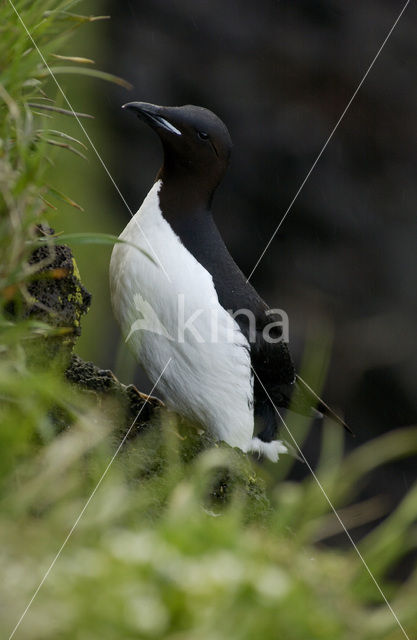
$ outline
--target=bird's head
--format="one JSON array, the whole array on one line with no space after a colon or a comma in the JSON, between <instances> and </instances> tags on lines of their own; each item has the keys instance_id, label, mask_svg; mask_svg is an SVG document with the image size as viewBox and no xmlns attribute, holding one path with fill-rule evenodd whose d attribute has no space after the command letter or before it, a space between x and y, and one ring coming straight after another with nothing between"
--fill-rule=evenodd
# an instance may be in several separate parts
<instances>
[{"instance_id":1,"label":"bird's head","mask_svg":"<svg viewBox=\"0 0 417 640\"><path fill-rule=\"evenodd\" d=\"M164 164L162 170L162 178L174 178L178 180L192 176L210 190L214 191L226 172L232 147L232 142L226 126L214 113L207 109L192 105L173 107L159 106L143 102L131 102L123 105L123 108L134 112L157 133L162 143L164 151Z\"/></svg>"}]
</instances>

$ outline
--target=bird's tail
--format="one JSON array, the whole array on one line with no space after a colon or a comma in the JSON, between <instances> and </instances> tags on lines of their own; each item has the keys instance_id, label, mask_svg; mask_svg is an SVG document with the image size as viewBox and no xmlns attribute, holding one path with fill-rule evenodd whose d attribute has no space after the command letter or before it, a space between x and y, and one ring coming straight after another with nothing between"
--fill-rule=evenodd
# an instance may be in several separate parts
<instances>
[{"instance_id":1,"label":"bird's tail","mask_svg":"<svg viewBox=\"0 0 417 640\"><path fill-rule=\"evenodd\" d=\"M343 427L353 436L355 435L345 421L332 410L318 395L299 375L296 375L296 381L294 393L291 399L291 403L296 412L299 408L301 413L305 413L305 407L308 406L312 412L321 417L326 416L332 419Z\"/></svg>"}]
</instances>

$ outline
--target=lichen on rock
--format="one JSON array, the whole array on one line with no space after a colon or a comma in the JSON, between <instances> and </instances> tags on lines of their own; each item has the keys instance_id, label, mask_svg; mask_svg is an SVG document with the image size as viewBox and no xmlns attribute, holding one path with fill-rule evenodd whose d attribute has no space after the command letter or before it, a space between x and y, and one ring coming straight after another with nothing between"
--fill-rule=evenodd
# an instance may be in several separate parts
<instances>
[{"instance_id":1,"label":"lichen on rock","mask_svg":"<svg viewBox=\"0 0 417 640\"><path fill-rule=\"evenodd\" d=\"M91 301L91 295L82 284L78 270L70 248L66 245L52 244L46 244L34 249L28 263L32 265L38 264L42 265L36 273L27 287L31 302L25 306L24 316L38 319L53 327L65 329L62 334L48 339L45 345L46 356L53 359L59 354L68 360L77 339L81 332L81 317L88 312ZM52 235L54 230L44 227L40 227L40 232L44 236Z\"/></svg>"}]
</instances>

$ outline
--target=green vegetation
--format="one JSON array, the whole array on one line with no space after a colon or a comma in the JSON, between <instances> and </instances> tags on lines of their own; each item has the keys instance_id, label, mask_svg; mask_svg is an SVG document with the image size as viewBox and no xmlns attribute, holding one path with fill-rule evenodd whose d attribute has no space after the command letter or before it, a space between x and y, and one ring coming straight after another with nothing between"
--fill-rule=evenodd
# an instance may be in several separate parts
<instances>
[{"instance_id":1,"label":"green vegetation","mask_svg":"<svg viewBox=\"0 0 417 640\"><path fill-rule=\"evenodd\" d=\"M193 439L187 429L167 416L136 439L127 441L109 469L108 465L121 439L108 403L99 408L64 381L61 362L34 367L30 359L33 344L42 349L47 336L63 333L43 320L25 317L24 310L31 301L28 287L40 266L28 262L38 238L37 225L50 221L61 230L59 206L81 206L50 183L52 158L56 177L63 162L82 163L83 146L66 127L66 117L28 104L67 108L8 2L0 2L0 293L1 299L0 336L0 630L8 638L80 514L84 513L13 637L30 639L155 638L218 640L270 639L295 640L398 640L405 637L352 546L332 549L324 543L341 529L316 481L311 476L297 484L286 479L292 460L284 457L278 465L259 465L236 451L215 446L190 455L187 445ZM348 527L378 518L384 510L378 499L354 506L359 490L376 467L417 452L417 430L412 428L390 433L344 457L342 432L330 426L324 429L321 460L315 473ZM417 569L410 570L406 581L395 581L392 570L416 546L417 488L413 487L396 509L361 541L359 548L411 639L417 635ZM74 14L76 2L17 0L15 5L50 65L58 71L94 73L83 59L57 59L77 26L94 31L96 21ZM300 419L288 425L300 443L308 426ZM62 415L71 427L57 434L57 415ZM105 476L86 509L82 511L104 472Z\"/></svg>"}]
</instances>

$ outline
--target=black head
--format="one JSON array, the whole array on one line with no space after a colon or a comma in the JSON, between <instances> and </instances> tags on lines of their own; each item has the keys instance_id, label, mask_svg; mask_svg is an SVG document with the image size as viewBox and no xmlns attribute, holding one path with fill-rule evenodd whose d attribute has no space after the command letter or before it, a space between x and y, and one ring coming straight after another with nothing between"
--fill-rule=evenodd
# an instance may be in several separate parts
<instances>
[{"instance_id":1,"label":"black head","mask_svg":"<svg viewBox=\"0 0 417 640\"><path fill-rule=\"evenodd\" d=\"M162 143L164 151L164 164L158 176L165 180L175 180L178 184L183 180L189 181L190 177L194 177L194 184L200 186L200 190L206 193L210 198L226 172L230 156L232 145L229 133L225 125L214 113L207 109L192 105L177 107L165 107L142 102L129 102L122 107L136 112L139 118L153 128L158 135Z\"/></svg>"}]
</instances>

